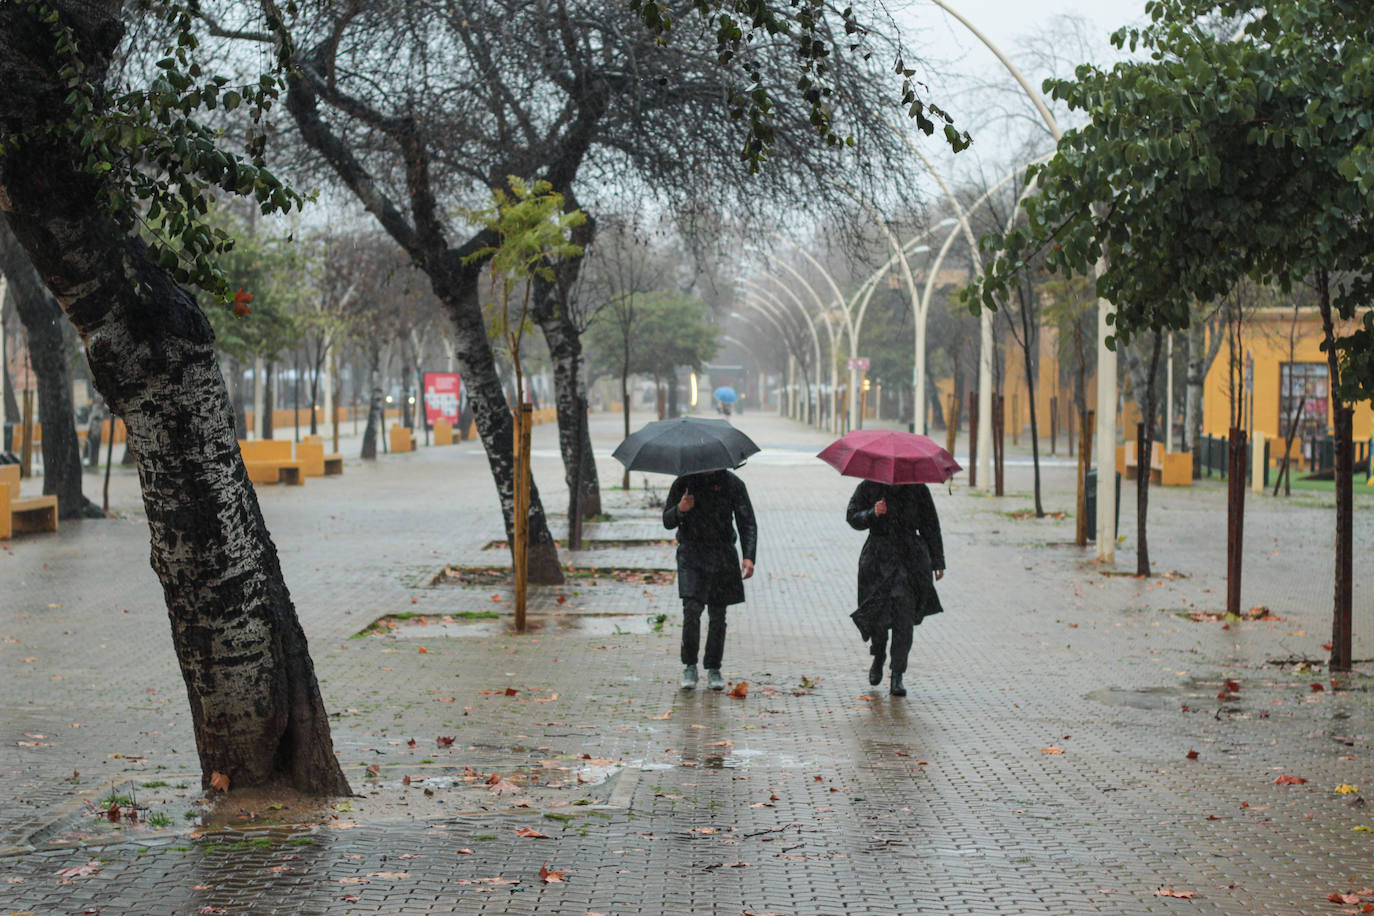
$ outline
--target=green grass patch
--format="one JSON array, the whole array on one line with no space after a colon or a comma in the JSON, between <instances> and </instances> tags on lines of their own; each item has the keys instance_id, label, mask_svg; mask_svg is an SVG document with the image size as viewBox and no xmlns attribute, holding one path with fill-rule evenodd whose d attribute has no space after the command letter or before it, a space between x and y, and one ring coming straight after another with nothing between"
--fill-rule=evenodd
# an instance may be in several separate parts
<instances>
[{"instance_id":1,"label":"green grass patch","mask_svg":"<svg viewBox=\"0 0 1374 916\"><path fill-rule=\"evenodd\" d=\"M156 788L165 787L169 785L167 782L159 780L155 780L141 784L143 788Z\"/></svg>"},{"instance_id":2,"label":"green grass patch","mask_svg":"<svg viewBox=\"0 0 1374 916\"><path fill-rule=\"evenodd\" d=\"M151 826L157 828L167 827L171 825L172 821L170 817L163 811L156 811L149 815L147 823Z\"/></svg>"},{"instance_id":3,"label":"green grass patch","mask_svg":"<svg viewBox=\"0 0 1374 916\"><path fill-rule=\"evenodd\" d=\"M555 820L563 823L567 823L575 819L570 815L558 813L547 812L542 815L546 819Z\"/></svg>"}]
</instances>

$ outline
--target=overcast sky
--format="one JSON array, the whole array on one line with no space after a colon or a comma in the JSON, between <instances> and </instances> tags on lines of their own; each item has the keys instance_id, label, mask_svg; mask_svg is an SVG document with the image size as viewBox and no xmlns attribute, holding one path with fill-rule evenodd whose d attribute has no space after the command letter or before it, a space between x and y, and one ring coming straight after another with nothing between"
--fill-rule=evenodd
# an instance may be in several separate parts
<instances>
[{"instance_id":1,"label":"overcast sky","mask_svg":"<svg viewBox=\"0 0 1374 916\"><path fill-rule=\"evenodd\" d=\"M1082 18L1096 24L1105 45L1108 33L1123 25L1144 21L1144 0L1007 0L950 0L950 5L960 12L1010 54L1019 41L1052 23L1057 16L1068 15ZM948 16L936 8L928 15ZM918 0L914 8L923 6Z\"/></svg>"}]
</instances>

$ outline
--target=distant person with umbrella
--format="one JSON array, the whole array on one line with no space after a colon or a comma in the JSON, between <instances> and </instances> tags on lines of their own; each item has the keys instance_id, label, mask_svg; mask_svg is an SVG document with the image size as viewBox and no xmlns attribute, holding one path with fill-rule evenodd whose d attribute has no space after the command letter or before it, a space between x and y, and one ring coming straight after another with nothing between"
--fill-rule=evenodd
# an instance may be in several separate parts
<instances>
[{"instance_id":1,"label":"distant person with umbrella","mask_svg":"<svg viewBox=\"0 0 1374 916\"><path fill-rule=\"evenodd\" d=\"M745 483L729 469L738 468L748 456L760 450L752 440L725 421L686 417L650 423L624 440L612 454L629 469L677 474L666 499L663 517L665 528L677 530L678 591L683 602L684 618L680 655L684 670L680 687L691 690L697 686L701 614L708 612L708 630L702 662L707 669L708 688L722 691L726 685L720 670L723 658L727 606L744 602L743 580L753 576L757 541L757 527ZM739 553L735 548L738 531Z\"/></svg>"},{"instance_id":2,"label":"distant person with umbrella","mask_svg":"<svg viewBox=\"0 0 1374 916\"><path fill-rule=\"evenodd\" d=\"M856 430L826 448L819 456L848 476L864 477L849 500L845 518L853 529L869 531L858 562L858 609L851 615L863 638L871 641L870 685L881 684L885 657L890 646L890 694L897 697L907 696L903 680L916 624L943 609L933 583L943 577L946 566L938 514L926 482L945 482L960 468L949 453L925 436L880 430Z\"/></svg>"}]
</instances>

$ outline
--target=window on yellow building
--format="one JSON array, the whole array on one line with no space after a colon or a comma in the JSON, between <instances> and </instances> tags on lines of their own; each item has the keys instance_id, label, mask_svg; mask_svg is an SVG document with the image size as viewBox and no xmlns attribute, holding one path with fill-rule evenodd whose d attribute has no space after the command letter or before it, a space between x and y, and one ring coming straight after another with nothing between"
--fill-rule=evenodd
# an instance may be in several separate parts
<instances>
[{"instance_id":1,"label":"window on yellow building","mask_svg":"<svg viewBox=\"0 0 1374 916\"><path fill-rule=\"evenodd\" d=\"M1325 362L1281 364L1281 386L1280 409L1284 436L1300 403L1302 412L1298 419L1298 438L1305 440L1317 436L1325 436L1327 431L1328 403L1328 367Z\"/></svg>"}]
</instances>

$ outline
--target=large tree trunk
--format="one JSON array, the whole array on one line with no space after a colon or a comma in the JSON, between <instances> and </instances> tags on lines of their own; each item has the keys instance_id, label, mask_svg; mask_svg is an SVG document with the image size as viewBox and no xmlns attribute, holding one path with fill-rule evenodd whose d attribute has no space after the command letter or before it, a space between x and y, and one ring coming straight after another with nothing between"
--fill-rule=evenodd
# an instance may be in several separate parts
<instances>
[{"instance_id":1,"label":"large tree trunk","mask_svg":"<svg viewBox=\"0 0 1374 916\"><path fill-rule=\"evenodd\" d=\"M247 439L246 402L243 381L244 365L238 358L231 356L227 358L227 366L229 374L229 388L234 415L235 436L239 439Z\"/></svg>"},{"instance_id":2,"label":"large tree trunk","mask_svg":"<svg viewBox=\"0 0 1374 916\"><path fill-rule=\"evenodd\" d=\"M191 296L157 266L140 240L124 237L112 221L92 208L105 197L97 179L74 166L84 155L60 124L71 116L49 25L38 22L26 4L0 4L0 139L7 151L0 159L0 199L16 235L82 337L95 386L125 423L137 463L151 537L151 563L164 589L177 656L186 685L205 786L216 771L227 775L232 787L284 782L311 793L347 793L349 788L333 752L328 721L302 631L233 433L231 405L213 350L213 332ZM54 6L86 60L85 78L99 83L122 33L121 4L55 0ZM49 125L52 131L35 130L20 144L14 132Z\"/></svg>"},{"instance_id":3,"label":"large tree trunk","mask_svg":"<svg viewBox=\"0 0 1374 916\"><path fill-rule=\"evenodd\" d=\"M57 496L59 518L104 517L104 512L83 497L81 447L76 428L72 388L73 376L62 310L36 271L6 222L0 218L0 269L10 281L8 285L20 319L27 333L29 354L38 386L38 421L42 428L43 493Z\"/></svg>"},{"instance_id":4,"label":"large tree trunk","mask_svg":"<svg viewBox=\"0 0 1374 916\"><path fill-rule=\"evenodd\" d=\"M585 387L581 380L582 347L579 333L559 308L540 308L536 316L545 338L553 364L554 392L560 446L565 472L565 482L571 494L575 470L581 460L581 513L584 518L600 515L602 511L599 481L586 421L579 418L579 409L585 409ZM554 303L552 295L543 297L545 303Z\"/></svg>"}]
</instances>

